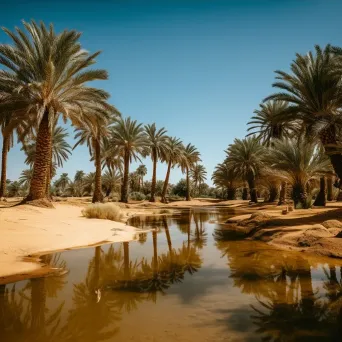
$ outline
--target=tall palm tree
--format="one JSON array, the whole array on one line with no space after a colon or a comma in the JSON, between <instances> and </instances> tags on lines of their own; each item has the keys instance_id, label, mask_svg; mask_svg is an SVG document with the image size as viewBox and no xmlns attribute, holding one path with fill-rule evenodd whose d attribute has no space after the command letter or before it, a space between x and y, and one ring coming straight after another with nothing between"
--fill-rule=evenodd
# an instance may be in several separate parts
<instances>
[{"instance_id":1,"label":"tall palm tree","mask_svg":"<svg viewBox=\"0 0 342 342\"><path fill-rule=\"evenodd\" d=\"M129 167L132 160L140 160L139 155L146 155L147 149L149 142L147 138L142 124L138 124L136 120L133 120L129 117L125 119L119 118L112 128L111 133L111 144L118 148L119 152L122 157L124 161L124 171L122 188L121 195L121 201L128 203Z\"/></svg>"},{"instance_id":2,"label":"tall palm tree","mask_svg":"<svg viewBox=\"0 0 342 342\"><path fill-rule=\"evenodd\" d=\"M336 173L341 180L342 178L341 130L342 122L341 108L342 106L342 82L340 66L340 56L336 56L333 52L341 52L340 48L334 51L329 44L323 49L316 45L314 54L311 51L305 55L296 54L296 58L291 65L291 73L287 73L282 71L276 71L278 81L272 85L282 91L269 96L266 100L273 99L281 101L286 101L289 105L287 112L287 121L297 121L301 123L304 131L310 136L316 135L324 147L325 152L329 157Z\"/></svg>"},{"instance_id":3,"label":"tall palm tree","mask_svg":"<svg viewBox=\"0 0 342 342\"><path fill-rule=\"evenodd\" d=\"M168 137L167 141L166 142L166 152L165 159L168 164L167 171L165 179L163 186L162 195L162 202L166 203L166 197L171 169L172 168L181 162L182 157L184 148L183 144L181 140L175 137Z\"/></svg>"},{"instance_id":4,"label":"tall palm tree","mask_svg":"<svg viewBox=\"0 0 342 342\"><path fill-rule=\"evenodd\" d=\"M186 182L187 186L186 195L186 200L189 201L191 200L190 193L191 195L190 182L190 170L195 164L196 163L201 160L200 158L200 154L196 147L193 145L189 143L183 150L180 164L183 174L185 171L186 175Z\"/></svg>"},{"instance_id":5,"label":"tall palm tree","mask_svg":"<svg viewBox=\"0 0 342 342\"><path fill-rule=\"evenodd\" d=\"M103 201L102 187L101 174L102 167L101 166L101 145L104 139L107 139L109 135L109 127L107 126L109 122L109 117L107 113L97 110L98 117L83 121L84 122L79 122L78 126L75 130L76 134L75 135L76 142L73 148L75 148L79 145L86 143L89 149L90 156L93 157L95 166L95 186L93 194L92 203L101 202Z\"/></svg>"},{"instance_id":6,"label":"tall palm tree","mask_svg":"<svg viewBox=\"0 0 342 342\"><path fill-rule=\"evenodd\" d=\"M135 172L137 172L135 173L139 176L140 182L140 191L143 186L143 181L144 175L145 177L147 173L147 169L146 166L142 164L143 165L139 165Z\"/></svg>"},{"instance_id":7,"label":"tall palm tree","mask_svg":"<svg viewBox=\"0 0 342 342\"><path fill-rule=\"evenodd\" d=\"M205 167L202 165L200 164L196 164L191 168L190 172L190 176L194 183L196 189L197 187L198 195L200 195L200 188L201 184L205 182L207 173Z\"/></svg>"},{"instance_id":8,"label":"tall palm tree","mask_svg":"<svg viewBox=\"0 0 342 342\"><path fill-rule=\"evenodd\" d=\"M257 137L253 136L242 139L235 139L233 144L229 145L228 149L226 150L227 156L226 162L228 167L239 177L248 183L252 203L253 202L257 203L256 179L260 174L265 164L264 161L266 154L266 150Z\"/></svg>"},{"instance_id":9,"label":"tall palm tree","mask_svg":"<svg viewBox=\"0 0 342 342\"><path fill-rule=\"evenodd\" d=\"M155 202L156 181L157 181L156 177L157 165L158 160L165 160L166 156L167 146L167 139L165 127L160 129L158 131L154 123L151 125L145 125L145 130L148 141L149 141L148 148L153 164L151 192L150 202Z\"/></svg>"},{"instance_id":10,"label":"tall palm tree","mask_svg":"<svg viewBox=\"0 0 342 342\"><path fill-rule=\"evenodd\" d=\"M329 159L317 145L302 138L295 139L288 139L276 141L267 156L267 160L271 168L268 173L275 172L277 175L285 178L287 182L291 184L293 189L293 198L295 206L300 206L304 208L308 208L308 196L306 187L309 181L325 174L331 169L331 165Z\"/></svg>"},{"instance_id":11,"label":"tall palm tree","mask_svg":"<svg viewBox=\"0 0 342 342\"><path fill-rule=\"evenodd\" d=\"M227 162L222 162L224 163L219 164L216 166L212 176L212 180L215 186L224 188L226 191L228 200L232 200L236 199L236 191L241 182L238 177L234 174L233 170L228 166Z\"/></svg>"},{"instance_id":12,"label":"tall palm tree","mask_svg":"<svg viewBox=\"0 0 342 342\"><path fill-rule=\"evenodd\" d=\"M37 148L28 200L34 200L46 197L46 190L47 176L51 158L52 138L51 128L60 114L66 119L81 121L87 116L93 115L91 109L99 107L108 107L106 101L109 95L104 91L88 86L89 82L96 80L104 80L108 78L106 70L89 70L88 67L94 64L99 52L91 54L82 48L79 39L81 34L72 30L65 30L57 35L52 24L48 27L42 22L38 25L34 20L29 23L23 22L25 30L18 28L13 32L5 28L3 29L12 41L12 45L3 43L0 47L0 62L6 69L0 71L0 91L13 94L0 103L0 112L12 111L13 117L6 131L9 132L21 122L26 121L33 127L37 127Z\"/></svg>"}]
</instances>

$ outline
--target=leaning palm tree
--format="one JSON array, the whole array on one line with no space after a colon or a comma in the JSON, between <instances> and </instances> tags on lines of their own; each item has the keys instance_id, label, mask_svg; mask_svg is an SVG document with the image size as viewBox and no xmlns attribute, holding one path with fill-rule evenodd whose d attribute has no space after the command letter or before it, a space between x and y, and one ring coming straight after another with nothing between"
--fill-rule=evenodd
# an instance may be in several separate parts
<instances>
[{"instance_id":1,"label":"leaning palm tree","mask_svg":"<svg viewBox=\"0 0 342 342\"><path fill-rule=\"evenodd\" d=\"M175 137L168 137L167 141L166 142L166 151L165 160L166 160L168 164L167 171L165 179L163 186L162 195L162 200L165 204L166 200L166 196L168 188L169 180L171 169L181 162L183 154L184 148L183 144L181 140Z\"/></svg>"},{"instance_id":2,"label":"leaning palm tree","mask_svg":"<svg viewBox=\"0 0 342 342\"><path fill-rule=\"evenodd\" d=\"M292 185L293 191L293 195L292 195L295 207L299 207L306 208L312 206L308 201L307 185L309 181L316 179L327 173L331 170L331 165L329 159L317 145L303 138L299 138L297 139L288 139L275 141L273 146L270 150L267 157L267 161L270 167L269 174L273 172L277 174L279 177L283 177L288 183Z\"/></svg>"},{"instance_id":3,"label":"leaning palm tree","mask_svg":"<svg viewBox=\"0 0 342 342\"><path fill-rule=\"evenodd\" d=\"M151 125L145 125L145 130L147 138L149 142L148 147L148 151L151 157L153 164L151 191L150 202L155 202L155 198L156 184L157 180L156 178L157 164L158 160L165 160L166 156L167 146L167 139L165 127L160 129L158 131L154 123Z\"/></svg>"},{"instance_id":4,"label":"leaning palm tree","mask_svg":"<svg viewBox=\"0 0 342 342\"><path fill-rule=\"evenodd\" d=\"M186 175L186 182L187 186L186 193L186 200L189 201L191 200L190 193L191 195L190 182L190 170L195 164L196 163L201 160L200 158L200 154L196 147L193 145L189 144L183 149L180 164L183 174L185 171Z\"/></svg>"},{"instance_id":5,"label":"leaning palm tree","mask_svg":"<svg viewBox=\"0 0 342 342\"><path fill-rule=\"evenodd\" d=\"M212 176L212 180L215 186L222 188L226 190L227 198L229 200L235 200L236 198L236 191L241 182L238 176L234 174L233 170L228 166L227 162L222 162L224 163L219 164L216 166Z\"/></svg>"},{"instance_id":6,"label":"leaning palm tree","mask_svg":"<svg viewBox=\"0 0 342 342\"><path fill-rule=\"evenodd\" d=\"M57 35L52 24L48 27L42 22L38 25L34 20L29 23L23 22L25 30L16 27L16 33L4 28L5 32L13 42L13 45L3 43L0 47L0 64L6 68L0 71L0 91L12 94L0 103L0 112L13 112L11 123L7 128L5 133L9 132L21 122L27 122L33 127L37 127L36 156L33 169L33 175L27 200L46 198L46 189L47 177L51 159L52 137L52 127L59 115L63 115L64 120L83 121L85 117L93 115L92 109L99 107L108 107L106 101L109 95L102 90L88 86L89 82L96 80L104 80L108 78L106 70L89 70L88 67L94 64L99 52L91 54L82 48L79 39L81 34L72 30L65 30Z\"/></svg>"},{"instance_id":7,"label":"leaning palm tree","mask_svg":"<svg viewBox=\"0 0 342 342\"><path fill-rule=\"evenodd\" d=\"M247 182L250 190L251 201L257 203L256 180L260 174L265 165L266 148L262 145L257 137L254 136L243 139L235 139L233 144L229 145L228 149L225 152L227 153L227 157L226 161L228 168L232 170L236 176L242 179Z\"/></svg>"},{"instance_id":8,"label":"leaning palm tree","mask_svg":"<svg viewBox=\"0 0 342 342\"><path fill-rule=\"evenodd\" d=\"M149 142L144 131L142 124L138 124L136 120L133 120L129 117L125 119L119 118L111 130L111 136L110 140L111 144L117 148L120 154L124 161L124 168L123 181L121 195L121 202L128 202L129 169L130 163L134 160L140 160L139 155L146 155Z\"/></svg>"},{"instance_id":9,"label":"leaning palm tree","mask_svg":"<svg viewBox=\"0 0 342 342\"><path fill-rule=\"evenodd\" d=\"M272 99L287 102L289 105L287 112L287 121L294 121L301 122L303 130L309 136L316 136L321 142L324 147L325 152L329 157L336 173L341 180L342 178L341 130L342 124L342 117L341 113L342 101L342 82L340 65L341 58L332 52L339 52L332 49L329 44L323 49L315 45L315 53L310 52L305 55L296 54L296 59L292 62L291 67L292 74L281 71L276 71L278 82L274 83L273 86L279 88L281 92L269 96L266 100Z\"/></svg>"},{"instance_id":10,"label":"leaning palm tree","mask_svg":"<svg viewBox=\"0 0 342 342\"><path fill-rule=\"evenodd\" d=\"M203 165L199 164L196 164L191 168L190 173L190 177L191 177L196 189L197 187L198 195L200 195L200 188L201 184L205 182L207 173L205 168Z\"/></svg>"}]
</instances>

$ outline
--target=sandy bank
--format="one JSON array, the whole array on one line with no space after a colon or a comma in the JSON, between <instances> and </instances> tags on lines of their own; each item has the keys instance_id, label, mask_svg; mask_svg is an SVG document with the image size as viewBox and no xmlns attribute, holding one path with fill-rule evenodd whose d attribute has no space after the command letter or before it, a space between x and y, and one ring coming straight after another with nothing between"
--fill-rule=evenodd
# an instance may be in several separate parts
<instances>
[{"instance_id":1,"label":"sandy bank","mask_svg":"<svg viewBox=\"0 0 342 342\"><path fill-rule=\"evenodd\" d=\"M82 206L54 203L55 209L46 209L24 205L15 207L0 207L0 282L9 282L9 277L11 274L13 280L24 278L30 273L36 271L37 273L48 272L48 269L43 269L35 260L23 259L27 256L48 253L54 251L87 246L102 243L129 241L135 239L136 233L140 230L120 222L115 222L106 220L88 219L84 218L81 214ZM131 216L134 212L126 212L125 217Z\"/></svg>"},{"instance_id":2,"label":"sandy bank","mask_svg":"<svg viewBox=\"0 0 342 342\"><path fill-rule=\"evenodd\" d=\"M342 258L342 203L330 203L324 208L317 208L305 210L296 210L285 215L282 215L282 208L271 206L264 207L261 205L254 207L253 214L241 215L228 219L223 225L223 230L234 234L238 237L243 238L263 241L282 249L300 251L337 258Z\"/></svg>"}]
</instances>

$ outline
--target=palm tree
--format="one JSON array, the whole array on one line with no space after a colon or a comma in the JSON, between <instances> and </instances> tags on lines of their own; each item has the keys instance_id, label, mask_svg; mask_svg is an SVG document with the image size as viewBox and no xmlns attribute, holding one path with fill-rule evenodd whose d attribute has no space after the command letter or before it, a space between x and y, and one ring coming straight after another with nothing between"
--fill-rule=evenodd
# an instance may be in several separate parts
<instances>
[{"instance_id":1,"label":"palm tree","mask_svg":"<svg viewBox=\"0 0 342 342\"><path fill-rule=\"evenodd\" d=\"M190 182L190 170L199 160L200 162L200 154L195 146L189 143L183 150L182 153L182 157L180 162L181 168L183 173L186 172L186 182L187 186L186 193L186 200L189 201L191 200L190 193L191 195Z\"/></svg>"},{"instance_id":2,"label":"palm tree","mask_svg":"<svg viewBox=\"0 0 342 342\"><path fill-rule=\"evenodd\" d=\"M74 177L74 182L77 182L82 183L84 180L85 174L83 170L77 170Z\"/></svg>"},{"instance_id":3,"label":"palm tree","mask_svg":"<svg viewBox=\"0 0 342 342\"><path fill-rule=\"evenodd\" d=\"M315 48L315 53L310 52L305 55L296 54L296 59L292 62L291 67L292 74L281 71L276 71L278 81L272 85L278 88L282 91L270 96L265 100L273 99L287 102L289 105L287 112L287 121L291 121L300 122L305 132L309 136L317 136L324 147L325 152L329 157L336 173L341 180L342 178L342 156L340 148L341 140L341 130L342 116L340 111L342 104L342 87L341 70L339 69L341 57L332 52L340 53L341 49L332 49L329 44L323 49L316 45Z\"/></svg>"},{"instance_id":4,"label":"palm tree","mask_svg":"<svg viewBox=\"0 0 342 342\"><path fill-rule=\"evenodd\" d=\"M190 172L190 176L192 179L196 188L198 189L198 195L200 195L200 188L201 184L205 182L207 173L205 168L203 165L199 164L195 164L191 169Z\"/></svg>"},{"instance_id":5,"label":"palm tree","mask_svg":"<svg viewBox=\"0 0 342 342\"><path fill-rule=\"evenodd\" d=\"M234 173L232 169L228 166L227 162L222 162L224 163L219 164L216 166L212 176L212 180L215 186L224 188L226 191L228 200L232 200L236 199L236 190L240 183L238 178Z\"/></svg>"},{"instance_id":6,"label":"palm tree","mask_svg":"<svg viewBox=\"0 0 342 342\"><path fill-rule=\"evenodd\" d=\"M86 116L93 116L92 109L100 107L108 108L106 101L109 96L106 92L86 85L91 81L108 79L107 72L103 70L89 70L88 67L94 64L99 52L90 54L82 48L79 39L81 34L72 30L65 30L59 34L55 33L52 23L48 29L42 21L39 26L34 20L29 23L23 22L26 32L16 27L16 33L4 28L5 32L13 42L13 45L3 43L0 47L0 63L7 69L0 72L0 91L13 94L0 103L0 112L12 111L13 117L6 132L10 132L19 123L26 121L33 127L37 127L37 135L36 156L33 169L33 175L27 200L34 200L46 197L46 182L51 159L52 137L51 128L61 113L65 120L69 118L72 122L76 120L82 122Z\"/></svg>"},{"instance_id":7,"label":"palm tree","mask_svg":"<svg viewBox=\"0 0 342 342\"><path fill-rule=\"evenodd\" d=\"M101 202L103 201L102 187L101 176L101 149L101 145L104 139L107 139L109 132L109 127L107 126L109 117L107 113L100 110L97 111L98 116L92 120L87 120L84 122L80 122L75 130L76 133L75 138L77 141L73 148L75 149L78 145L82 145L86 143L89 149L90 156L93 157L96 171L95 172L95 186L93 194L92 203ZM117 111L114 112L118 113Z\"/></svg>"},{"instance_id":8,"label":"palm tree","mask_svg":"<svg viewBox=\"0 0 342 342\"><path fill-rule=\"evenodd\" d=\"M83 188L86 193L91 194L93 191L94 186L95 182L95 172L90 172L84 177L83 182Z\"/></svg>"},{"instance_id":9,"label":"palm tree","mask_svg":"<svg viewBox=\"0 0 342 342\"><path fill-rule=\"evenodd\" d=\"M132 160L140 160L139 155L146 155L147 147L149 146L149 142L146 137L142 124L138 124L137 121L133 120L129 117L125 119L119 118L113 127L111 131L111 144L118 148L120 154L124 160L124 171L122 188L121 195L121 201L128 203L128 191L129 171L129 167Z\"/></svg>"},{"instance_id":10,"label":"palm tree","mask_svg":"<svg viewBox=\"0 0 342 342\"><path fill-rule=\"evenodd\" d=\"M121 174L117 172L116 173L112 173L108 171L106 171L102 177L102 185L106 193L106 197L108 197L111 193L113 191L117 191L120 189L122 178Z\"/></svg>"},{"instance_id":11,"label":"palm tree","mask_svg":"<svg viewBox=\"0 0 342 342\"><path fill-rule=\"evenodd\" d=\"M139 165L135 172L137 172L135 173L139 176L140 182L140 189L143 188L143 179L146 174L147 174L147 170L146 166L142 164L143 165Z\"/></svg>"},{"instance_id":12,"label":"palm tree","mask_svg":"<svg viewBox=\"0 0 342 342\"><path fill-rule=\"evenodd\" d=\"M63 193L66 189L70 182L70 180L68 176L68 173L62 173L59 179L56 180L54 184L62 193L63 195Z\"/></svg>"},{"instance_id":13,"label":"palm tree","mask_svg":"<svg viewBox=\"0 0 342 342\"><path fill-rule=\"evenodd\" d=\"M250 191L251 201L257 203L256 179L260 174L264 166L264 161L266 153L265 147L261 144L259 139L254 136L252 137L248 137L244 139L235 139L233 144L229 145L228 149L225 152L227 153L227 157L226 161L228 168L232 170L237 176L244 180L248 182L249 189Z\"/></svg>"},{"instance_id":14,"label":"palm tree","mask_svg":"<svg viewBox=\"0 0 342 342\"><path fill-rule=\"evenodd\" d=\"M53 128L52 135L52 146L50 162L49 168L47 173L46 192L48 196L50 184L52 178L56 167L63 167L63 163L68 159L71 152L71 147L66 141L66 139L69 135L66 129L59 126L58 127L56 123ZM36 135L33 131L24 141L21 150L25 152L26 156L25 163L29 165L32 169L35 162L36 154L36 143L37 139Z\"/></svg>"},{"instance_id":15,"label":"palm tree","mask_svg":"<svg viewBox=\"0 0 342 342\"><path fill-rule=\"evenodd\" d=\"M18 181L21 187L22 185L25 188L29 188L30 182L33 174L33 170L31 169L27 169L22 171Z\"/></svg>"},{"instance_id":16,"label":"palm tree","mask_svg":"<svg viewBox=\"0 0 342 342\"><path fill-rule=\"evenodd\" d=\"M182 158L184 147L180 139L179 139L175 137L168 137L167 141L166 142L166 151L165 160L167 161L168 165L167 171L163 187L162 194L162 202L166 203L166 197L168 186L171 169L172 168L176 165L180 163Z\"/></svg>"},{"instance_id":17,"label":"palm tree","mask_svg":"<svg viewBox=\"0 0 342 342\"><path fill-rule=\"evenodd\" d=\"M145 130L148 141L149 141L148 148L153 164L152 180L151 189L151 193L150 202L155 202L156 178L157 164L158 160L166 160L167 143L167 139L165 127L160 129L158 131L154 123L151 125L145 125Z\"/></svg>"},{"instance_id":18,"label":"palm tree","mask_svg":"<svg viewBox=\"0 0 342 342\"><path fill-rule=\"evenodd\" d=\"M270 166L269 174L275 172L277 176L282 177L293 186L293 199L296 207L299 205L304 208L308 208L308 196L306 187L309 181L323 175L329 171L331 167L329 159L317 145L302 138L296 139L288 139L276 141L268 154L267 159Z\"/></svg>"}]
</instances>

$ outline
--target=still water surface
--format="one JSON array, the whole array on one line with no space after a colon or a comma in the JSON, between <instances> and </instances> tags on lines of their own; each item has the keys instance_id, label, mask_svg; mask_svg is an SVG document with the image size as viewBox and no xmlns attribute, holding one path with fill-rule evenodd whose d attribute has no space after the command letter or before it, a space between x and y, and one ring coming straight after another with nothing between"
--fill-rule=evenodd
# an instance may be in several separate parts
<instances>
[{"instance_id":1,"label":"still water surface","mask_svg":"<svg viewBox=\"0 0 342 342\"><path fill-rule=\"evenodd\" d=\"M222 226L212 221L227 219L233 213L217 209L196 209L171 217L138 217L131 220L132 225L145 228L157 228L157 231L141 234L137 241L42 256L43 262L70 270L63 276L26 280L14 284L0 285L0 342L43 342L66 341L70 342L125 341L305 341L342 341L342 297L341 264L332 259L323 259L298 253L280 251L261 243L248 241L236 241L222 230Z\"/></svg>"}]
</instances>

